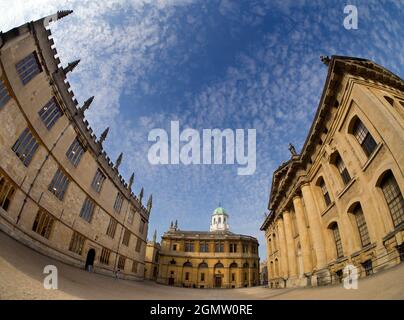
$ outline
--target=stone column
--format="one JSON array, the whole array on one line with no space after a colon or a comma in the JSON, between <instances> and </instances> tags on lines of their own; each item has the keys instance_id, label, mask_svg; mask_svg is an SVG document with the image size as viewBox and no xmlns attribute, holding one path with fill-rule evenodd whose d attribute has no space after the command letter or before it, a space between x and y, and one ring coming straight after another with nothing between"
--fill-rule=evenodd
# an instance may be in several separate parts
<instances>
[{"instance_id":1,"label":"stone column","mask_svg":"<svg viewBox=\"0 0 404 320\"><path fill-rule=\"evenodd\" d=\"M298 229L302 253L304 269L304 273L312 273L312 263L311 250L308 232L306 224L302 200L300 196L295 196L293 199L293 204L296 216L296 220Z\"/></svg>"},{"instance_id":2,"label":"stone column","mask_svg":"<svg viewBox=\"0 0 404 320\"><path fill-rule=\"evenodd\" d=\"M301 186L301 188L306 209L313 245L316 255L316 270L323 269L326 265L326 259L325 246L320 218L318 210L314 200L310 185L307 183Z\"/></svg>"},{"instance_id":3,"label":"stone column","mask_svg":"<svg viewBox=\"0 0 404 320\"><path fill-rule=\"evenodd\" d=\"M293 278L297 276L297 271L296 254L295 245L293 237L292 220L291 222L290 212L288 211L284 211L283 215L285 231L285 235L287 248L287 252L289 271L289 277Z\"/></svg>"},{"instance_id":4,"label":"stone column","mask_svg":"<svg viewBox=\"0 0 404 320\"><path fill-rule=\"evenodd\" d=\"M285 236L284 229L284 223L282 218L281 217L277 219L278 231L278 239L280 252L279 256L280 264L279 276L280 276L286 279L288 276L288 266L287 249Z\"/></svg>"}]
</instances>

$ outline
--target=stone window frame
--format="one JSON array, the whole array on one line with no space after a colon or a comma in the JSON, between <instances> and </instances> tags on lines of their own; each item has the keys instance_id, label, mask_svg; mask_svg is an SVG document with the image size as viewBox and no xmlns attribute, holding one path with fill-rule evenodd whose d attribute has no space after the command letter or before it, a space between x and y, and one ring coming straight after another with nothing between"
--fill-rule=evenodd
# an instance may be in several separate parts
<instances>
[{"instance_id":1,"label":"stone window frame","mask_svg":"<svg viewBox=\"0 0 404 320\"><path fill-rule=\"evenodd\" d=\"M141 238L137 237L136 245L135 250L136 252L140 253L142 248L142 242Z\"/></svg>"},{"instance_id":2,"label":"stone window frame","mask_svg":"<svg viewBox=\"0 0 404 320\"><path fill-rule=\"evenodd\" d=\"M102 189L102 187L106 179L106 176L99 167L97 170L95 174L91 185L94 191L98 193L100 193Z\"/></svg>"},{"instance_id":3,"label":"stone window frame","mask_svg":"<svg viewBox=\"0 0 404 320\"><path fill-rule=\"evenodd\" d=\"M114 211L119 214L120 214L124 200L124 197L122 193L118 191L115 199L114 206Z\"/></svg>"},{"instance_id":4,"label":"stone window frame","mask_svg":"<svg viewBox=\"0 0 404 320\"><path fill-rule=\"evenodd\" d=\"M53 194L62 202L67 191L68 187L70 183L70 180L67 174L59 167L55 173L53 178L50 183L48 187L48 191L49 191Z\"/></svg>"},{"instance_id":5,"label":"stone window frame","mask_svg":"<svg viewBox=\"0 0 404 320\"><path fill-rule=\"evenodd\" d=\"M15 64L16 70L22 83L24 86L28 84L36 75L40 74L43 70L37 54L36 51L33 51L20 60Z\"/></svg>"},{"instance_id":6,"label":"stone window frame","mask_svg":"<svg viewBox=\"0 0 404 320\"><path fill-rule=\"evenodd\" d=\"M68 149L66 153L66 156L73 165L75 167L77 167L80 162L81 159L83 154L84 154L85 150L83 146L79 140L77 136Z\"/></svg>"},{"instance_id":7,"label":"stone window frame","mask_svg":"<svg viewBox=\"0 0 404 320\"><path fill-rule=\"evenodd\" d=\"M107 249L108 248L103 247L101 251L100 257L99 259L100 263L105 265L109 265L110 260L111 250Z\"/></svg>"},{"instance_id":8,"label":"stone window frame","mask_svg":"<svg viewBox=\"0 0 404 320\"><path fill-rule=\"evenodd\" d=\"M131 234L130 230L126 228L125 229L124 234L122 240L122 244L128 247L130 242Z\"/></svg>"},{"instance_id":9,"label":"stone window frame","mask_svg":"<svg viewBox=\"0 0 404 320\"><path fill-rule=\"evenodd\" d=\"M328 228L331 232L331 234L335 248L336 256L337 260L338 259L342 258L344 255L343 245L341 236L338 223L335 221L334 221L329 224Z\"/></svg>"},{"instance_id":10,"label":"stone window frame","mask_svg":"<svg viewBox=\"0 0 404 320\"><path fill-rule=\"evenodd\" d=\"M49 131L63 115L63 112L60 106L55 97L52 97L38 112L38 114L42 122Z\"/></svg>"},{"instance_id":11,"label":"stone window frame","mask_svg":"<svg viewBox=\"0 0 404 320\"><path fill-rule=\"evenodd\" d=\"M117 226L117 220L112 217L110 217L110 221L106 231L106 235L107 235L113 239L115 237Z\"/></svg>"},{"instance_id":12,"label":"stone window frame","mask_svg":"<svg viewBox=\"0 0 404 320\"><path fill-rule=\"evenodd\" d=\"M69 246L69 251L73 252L79 255L82 255L83 250L86 238L78 232L74 231L72 235L71 240Z\"/></svg>"},{"instance_id":13,"label":"stone window frame","mask_svg":"<svg viewBox=\"0 0 404 320\"><path fill-rule=\"evenodd\" d=\"M368 160L377 149L378 144L376 140L372 134L359 116L355 114L350 120L348 127L348 134L352 135L361 148L362 151Z\"/></svg>"},{"instance_id":14,"label":"stone window frame","mask_svg":"<svg viewBox=\"0 0 404 320\"><path fill-rule=\"evenodd\" d=\"M8 91L6 86L5 86L3 81L0 77L0 109L6 105L8 101L10 101L11 98Z\"/></svg>"},{"instance_id":15,"label":"stone window frame","mask_svg":"<svg viewBox=\"0 0 404 320\"><path fill-rule=\"evenodd\" d=\"M53 229L55 222L55 218L49 213L42 209L39 209L36 216L32 226L32 230L41 236L47 239L50 239Z\"/></svg>"},{"instance_id":16,"label":"stone window frame","mask_svg":"<svg viewBox=\"0 0 404 320\"><path fill-rule=\"evenodd\" d=\"M83 205L81 209L80 214L79 216L86 221L90 223L91 223L96 205L94 201L91 198L87 197L86 198L83 203Z\"/></svg>"},{"instance_id":17,"label":"stone window frame","mask_svg":"<svg viewBox=\"0 0 404 320\"><path fill-rule=\"evenodd\" d=\"M127 258L125 256L121 255L119 255L117 267L119 269L122 271L126 270L125 269L126 260Z\"/></svg>"},{"instance_id":18,"label":"stone window frame","mask_svg":"<svg viewBox=\"0 0 404 320\"><path fill-rule=\"evenodd\" d=\"M3 210L7 211L10 206L11 202L16 190L13 182L5 176L0 172L0 206Z\"/></svg>"},{"instance_id":19,"label":"stone window frame","mask_svg":"<svg viewBox=\"0 0 404 320\"><path fill-rule=\"evenodd\" d=\"M29 128L27 126L20 135L12 147L13 152L16 154L19 159L23 162L24 166L28 167L34 156L39 146L38 140L36 138Z\"/></svg>"},{"instance_id":20,"label":"stone window frame","mask_svg":"<svg viewBox=\"0 0 404 320\"><path fill-rule=\"evenodd\" d=\"M334 166L338 172L344 187L348 185L351 182L352 178L346 165L344 159L343 161L341 154L338 152L340 151L336 151L331 154L330 159L330 164Z\"/></svg>"}]
</instances>

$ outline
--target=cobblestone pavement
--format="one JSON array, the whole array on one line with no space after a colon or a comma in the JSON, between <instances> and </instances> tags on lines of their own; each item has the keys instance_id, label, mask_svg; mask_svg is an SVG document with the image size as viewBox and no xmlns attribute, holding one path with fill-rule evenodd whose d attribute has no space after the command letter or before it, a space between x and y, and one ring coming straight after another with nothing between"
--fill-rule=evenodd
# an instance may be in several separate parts
<instances>
[{"instance_id":1,"label":"cobblestone pavement","mask_svg":"<svg viewBox=\"0 0 404 320\"><path fill-rule=\"evenodd\" d=\"M110 277L92 273L91 274L42 255L20 244L0 231L0 299L181 299L301 299L404 299L404 263L383 272L378 273L371 277L359 280L359 290L347 290L340 286L330 286L318 288L278 289L270 289L262 287L235 289L191 289L163 286L150 281L139 282L114 279ZM57 265L59 290L46 290L43 286L44 275L43 270L44 266L50 264Z\"/></svg>"}]
</instances>

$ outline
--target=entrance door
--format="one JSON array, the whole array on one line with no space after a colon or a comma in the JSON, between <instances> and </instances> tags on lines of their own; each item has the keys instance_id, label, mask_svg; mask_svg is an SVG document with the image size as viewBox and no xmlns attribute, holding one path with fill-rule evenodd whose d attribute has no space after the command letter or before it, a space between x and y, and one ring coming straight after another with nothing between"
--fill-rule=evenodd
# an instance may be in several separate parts
<instances>
[{"instance_id":1,"label":"entrance door","mask_svg":"<svg viewBox=\"0 0 404 320\"><path fill-rule=\"evenodd\" d=\"M175 278L171 277L167 280L169 280L168 283L168 284L173 286L174 284L174 279Z\"/></svg>"},{"instance_id":2,"label":"entrance door","mask_svg":"<svg viewBox=\"0 0 404 320\"><path fill-rule=\"evenodd\" d=\"M87 255L86 261L85 268L87 271L91 271L93 270L93 266L95 257L95 250L91 248L88 252Z\"/></svg>"},{"instance_id":3,"label":"entrance door","mask_svg":"<svg viewBox=\"0 0 404 320\"><path fill-rule=\"evenodd\" d=\"M217 288L221 288L222 284L222 276L218 275L215 275L215 287Z\"/></svg>"}]
</instances>

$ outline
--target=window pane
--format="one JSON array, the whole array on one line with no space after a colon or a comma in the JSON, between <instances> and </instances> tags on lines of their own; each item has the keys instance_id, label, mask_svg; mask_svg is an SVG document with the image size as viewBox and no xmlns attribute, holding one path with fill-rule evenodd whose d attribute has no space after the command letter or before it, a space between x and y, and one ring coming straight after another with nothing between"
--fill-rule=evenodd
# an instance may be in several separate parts
<instances>
[{"instance_id":1,"label":"window pane","mask_svg":"<svg viewBox=\"0 0 404 320\"><path fill-rule=\"evenodd\" d=\"M45 125L47 129L50 129L62 115L62 111L59 105L54 97L38 112L38 113L41 119Z\"/></svg>"},{"instance_id":2,"label":"window pane","mask_svg":"<svg viewBox=\"0 0 404 320\"><path fill-rule=\"evenodd\" d=\"M23 163L27 167L31 161L33 156L38 148L38 144L36 140L31 132L28 128L26 128L14 144L12 148L12 149L19 158Z\"/></svg>"},{"instance_id":3,"label":"window pane","mask_svg":"<svg viewBox=\"0 0 404 320\"><path fill-rule=\"evenodd\" d=\"M33 78L42 71L41 70L35 51L26 57L19 61L16 65L17 73L18 73L23 84L25 85Z\"/></svg>"},{"instance_id":4,"label":"window pane","mask_svg":"<svg viewBox=\"0 0 404 320\"><path fill-rule=\"evenodd\" d=\"M79 163L83 154L84 154L84 149L78 139L76 138L71 145L66 153L67 158L69 159L72 164L76 167Z\"/></svg>"},{"instance_id":5,"label":"window pane","mask_svg":"<svg viewBox=\"0 0 404 320\"><path fill-rule=\"evenodd\" d=\"M4 106L10 99L10 97L6 88L3 83L1 79L0 80L0 108Z\"/></svg>"},{"instance_id":6,"label":"window pane","mask_svg":"<svg viewBox=\"0 0 404 320\"><path fill-rule=\"evenodd\" d=\"M396 227L404 221L404 200L400 189L392 173L390 172L384 177L381 186L384 196L388 205L393 222L394 226Z\"/></svg>"}]
</instances>

